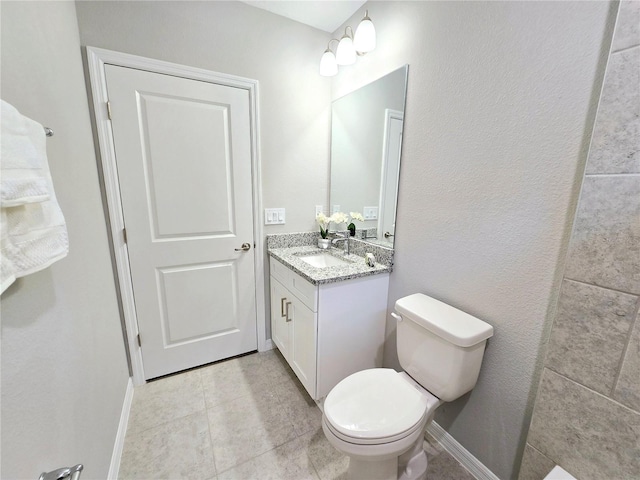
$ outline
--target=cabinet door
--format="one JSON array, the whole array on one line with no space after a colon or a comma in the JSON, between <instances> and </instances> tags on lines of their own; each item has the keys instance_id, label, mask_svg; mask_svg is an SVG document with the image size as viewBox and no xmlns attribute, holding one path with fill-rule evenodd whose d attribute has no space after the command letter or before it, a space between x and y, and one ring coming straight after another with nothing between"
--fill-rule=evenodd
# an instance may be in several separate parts
<instances>
[{"instance_id":1,"label":"cabinet door","mask_svg":"<svg viewBox=\"0 0 640 480\"><path fill-rule=\"evenodd\" d=\"M290 322L287 321L286 309L287 307L286 303L291 301L293 297L282 285L282 284L272 276L270 277L271 291L271 335L273 341L285 358L290 362ZM291 311L291 304L289 308Z\"/></svg>"},{"instance_id":2,"label":"cabinet door","mask_svg":"<svg viewBox=\"0 0 640 480\"><path fill-rule=\"evenodd\" d=\"M291 320L291 346L289 363L301 382L313 399L316 395L317 322L317 315L299 300L294 297L292 302L289 306L289 317Z\"/></svg>"}]
</instances>

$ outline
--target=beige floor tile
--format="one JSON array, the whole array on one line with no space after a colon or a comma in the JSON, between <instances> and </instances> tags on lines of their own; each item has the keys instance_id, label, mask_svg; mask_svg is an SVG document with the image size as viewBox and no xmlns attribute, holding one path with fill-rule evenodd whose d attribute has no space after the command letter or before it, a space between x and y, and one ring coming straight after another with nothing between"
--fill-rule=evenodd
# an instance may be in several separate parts
<instances>
[{"instance_id":1,"label":"beige floor tile","mask_svg":"<svg viewBox=\"0 0 640 480\"><path fill-rule=\"evenodd\" d=\"M265 369L268 373L269 377L275 384L285 380L292 380L297 379L295 374L279 351L275 349L264 353L264 357L262 361Z\"/></svg>"},{"instance_id":2,"label":"beige floor tile","mask_svg":"<svg viewBox=\"0 0 640 480\"><path fill-rule=\"evenodd\" d=\"M475 478L470 472L463 467L447 452L441 452L433 456L428 455L427 476L428 480L474 480Z\"/></svg>"},{"instance_id":3,"label":"beige floor tile","mask_svg":"<svg viewBox=\"0 0 640 480\"><path fill-rule=\"evenodd\" d=\"M215 461L219 471L223 471L245 462L250 459L273 449L295 438L296 434L293 425L290 421L287 412L282 408L274 394L266 393L262 395L248 395L227 403L220 404L208 410L208 415Z\"/></svg>"},{"instance_id":4,"label":"beige floor tile","mask_svg":"<svg viewBox=\"0 0 640 480\"><path fill-rule=\"evenodd\" d=\"M337 450L330 444L323 433L322 428L319 428L299 437L317 473L321 480L346 480L349 460L348 457Z\"/></svg>"},{"instance_id":5,"label":"beige floor tile","mask_svg":"<svg viewBox=\"0 0 640 480\"><path fill-rule=\"evenodd\" d=\"M442 447L431 435L427 434L423 446L427 454L428 461L427 472L427 478L430 480L474 480L475 477L467 470L452 456L442 448Z\"/></svg>"},{"instance_id":6,"label":"beige floor tile","mask_svg":"<svg viewBox=\"0 0 640 480\"><path fill-rule=\"evenodd\" d=\"M289 419L294 426L297 435L302 435L308 432L317 430L321 426L322 420L322 413L314 401L308 394L300 382L296 379L282 382L276 390L276 394L281 406L287 413Z\"/></svg>"},{"instance_id":7,"label":"beige floor tile","mask_svg":"<svg viewBox=\"0 0 640 480\"><path fill-rule=\"evenodd\" d=\"M330 445L321 428L321 412L279 353L275 351L248 355L156 381L136 388L119 476L121 480L195 479L200 480L272 480L346 480L349 458ZM425 447L429 458L429 480L472 480L471 475L432 439Z\"/></svg>"},{"instance_id":8,"label":"beige floor tile","mask_svg":"<svg viewBox=\"0 0 640 480\"><path fill-rule=\"evenodd\" d=\"M259 424L268 425L277 421L281 423L288 423L288 414L281 404L275 387L266 386L263 391L249 394L228 402L222 403L208 409L210 422L214 423L218 429L226 429L232 432L238 425L247 424Z\"/></svg>"},{"instance_id":9,"label":"beige floor tile","mask_svg":"<svg viewBox=\"0 0 640 480\"><path fill-rule=\"evenodd\" d=\"M207 478L215 478L216 472L212 453L210 437L206 413L204 411L164 423L158 426L133 434L127 434L119 474L119 480L137 480L186 479L201 480Z\"/></svg>"},{"instance_id":10,"label":"beige floor tile","mask_svg":"<svg viewBox=\"0 0 640 480\"><path fill-rule=\"evenodd\" d=\"M220 474L219 480L319 480L304 444L300 439L295 439L285 444Z\"/></svg>"},{"instance_id":11,"label":"beige floor tile","mask_svg":"<svg viewBox=\"0 0 640 480\"><path fill-rule=\"evenodd\" d=\"M135 389L128 427L128 431L133 433L157 426L168 421L187 416L205 409L204 399L201 379L199 370L195 370L150 382Z\"/></svg>"},{"instance_id":12,"label":"beige floor tile","mask_svg":"<svg viewBox=\"0 0 640 480\"><path fill-rule=\"evenodd\" d=\"M267 390L271 390L283 381L291 380L291 374L287 371L289 367L284 365L284 360L277 357L275 353L265 352L237 358L222 362L200 369L203 384L203 388L207 409L223 403L229 402L248 395L259 396Z\"/></svg>"}]
</instances>

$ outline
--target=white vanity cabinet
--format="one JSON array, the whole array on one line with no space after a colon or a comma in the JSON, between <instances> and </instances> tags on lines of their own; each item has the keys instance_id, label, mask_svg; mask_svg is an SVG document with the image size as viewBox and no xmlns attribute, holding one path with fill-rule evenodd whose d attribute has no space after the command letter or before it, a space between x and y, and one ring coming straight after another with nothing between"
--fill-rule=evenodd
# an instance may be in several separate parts
<instances>
[{"instance_id":1,"label":"white vanity cabinet","mask_svg":"<svg viewBox=\"0 0 640 480\"><path fill-rule=\"evenodd\" d=\"M389 274L385 273L331 283L314 285L275 259L270 258L271 312L271 327L272 339L312 398L317 399L323 398L341 380L351 374L364 369L380 367L382 363L386 315Z\"/></svg>"},{"instance_id":2,"label":"white vanity cabinet","mask_svg":"<svg viewBox=\"0 0 640 480\"><path fill-rule=\"evenodd\" d=\"M271 311L272 339L305 387L312 395L315 390L316 384L316 350L317 313L313 311L272 276L271 281Z\"/></svg>"}]
</instances>

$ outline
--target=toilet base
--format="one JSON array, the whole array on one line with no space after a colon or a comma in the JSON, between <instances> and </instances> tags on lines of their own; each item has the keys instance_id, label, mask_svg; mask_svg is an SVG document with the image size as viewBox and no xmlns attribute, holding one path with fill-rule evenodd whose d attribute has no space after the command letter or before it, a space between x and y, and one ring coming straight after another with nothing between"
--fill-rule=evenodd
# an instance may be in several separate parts
<instances>
[{"instance_id":1,"label":"toilet base","mask_svg":"<svg viewBox=\"0 0 640 480\"><path fill-rule=\"evenodd\" d=\"M347 477L350 480L398 480L398 457L394 457L389 459L378 461L362 460L350 456Z\"/></svg>"},{"instance_id":2,"label":"toilet base","mask_svg":"<svg viewBox=\"0 0 640 480\"><path fill-rule=\"evenodd\" d=\"M397 480L427 480L427 471L428 461L426 453L423 447L424 438L424 434L417 440L413 447L399 457L398 458Z\"/></svg>"},{"instance_id":3,"label":"toilet base","mask_svg":"<svg viewBox=\"0 0 640 480\"><path fill-rule=\"evenodd\" d=\"M428 463L426 453L423 447L424 435L421 435L416 441L413 446L404 453L398 457L386 458L379 460L371 459L365 459L353 456L350 457L347 475L348 480L426 480L427 467Z\"/></svg>"}]
</instances>

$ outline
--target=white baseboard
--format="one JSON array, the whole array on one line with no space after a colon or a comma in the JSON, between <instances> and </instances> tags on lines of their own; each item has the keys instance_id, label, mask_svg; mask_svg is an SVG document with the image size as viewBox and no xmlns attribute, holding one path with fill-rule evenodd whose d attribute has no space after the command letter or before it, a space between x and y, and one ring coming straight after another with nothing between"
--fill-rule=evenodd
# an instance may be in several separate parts
<instances>
[{"instance_id":1,"label":"white baseboard","mask_svg":"<svg viewBox=\"0 0 640 480\"><path fill-rule=\"evenodd\" d=\"M440 426L435 422L431 422L426 431L437 440L444 449L471 473L477 480L500 480L494 473L468 451Z\"/></svg>"},{"instance_id":2,"label":"white baseboard","mask_svg":"<svg viewBox=\"0 0 640 480\"><path fill-rule=\"evenodd\" d=\"M122 407L120 420L115 441L110 465L107 480L117 480L123 451L126 432L133 398L134 390L132 379L129 378Z\"/></svg>"}]
</instances>

